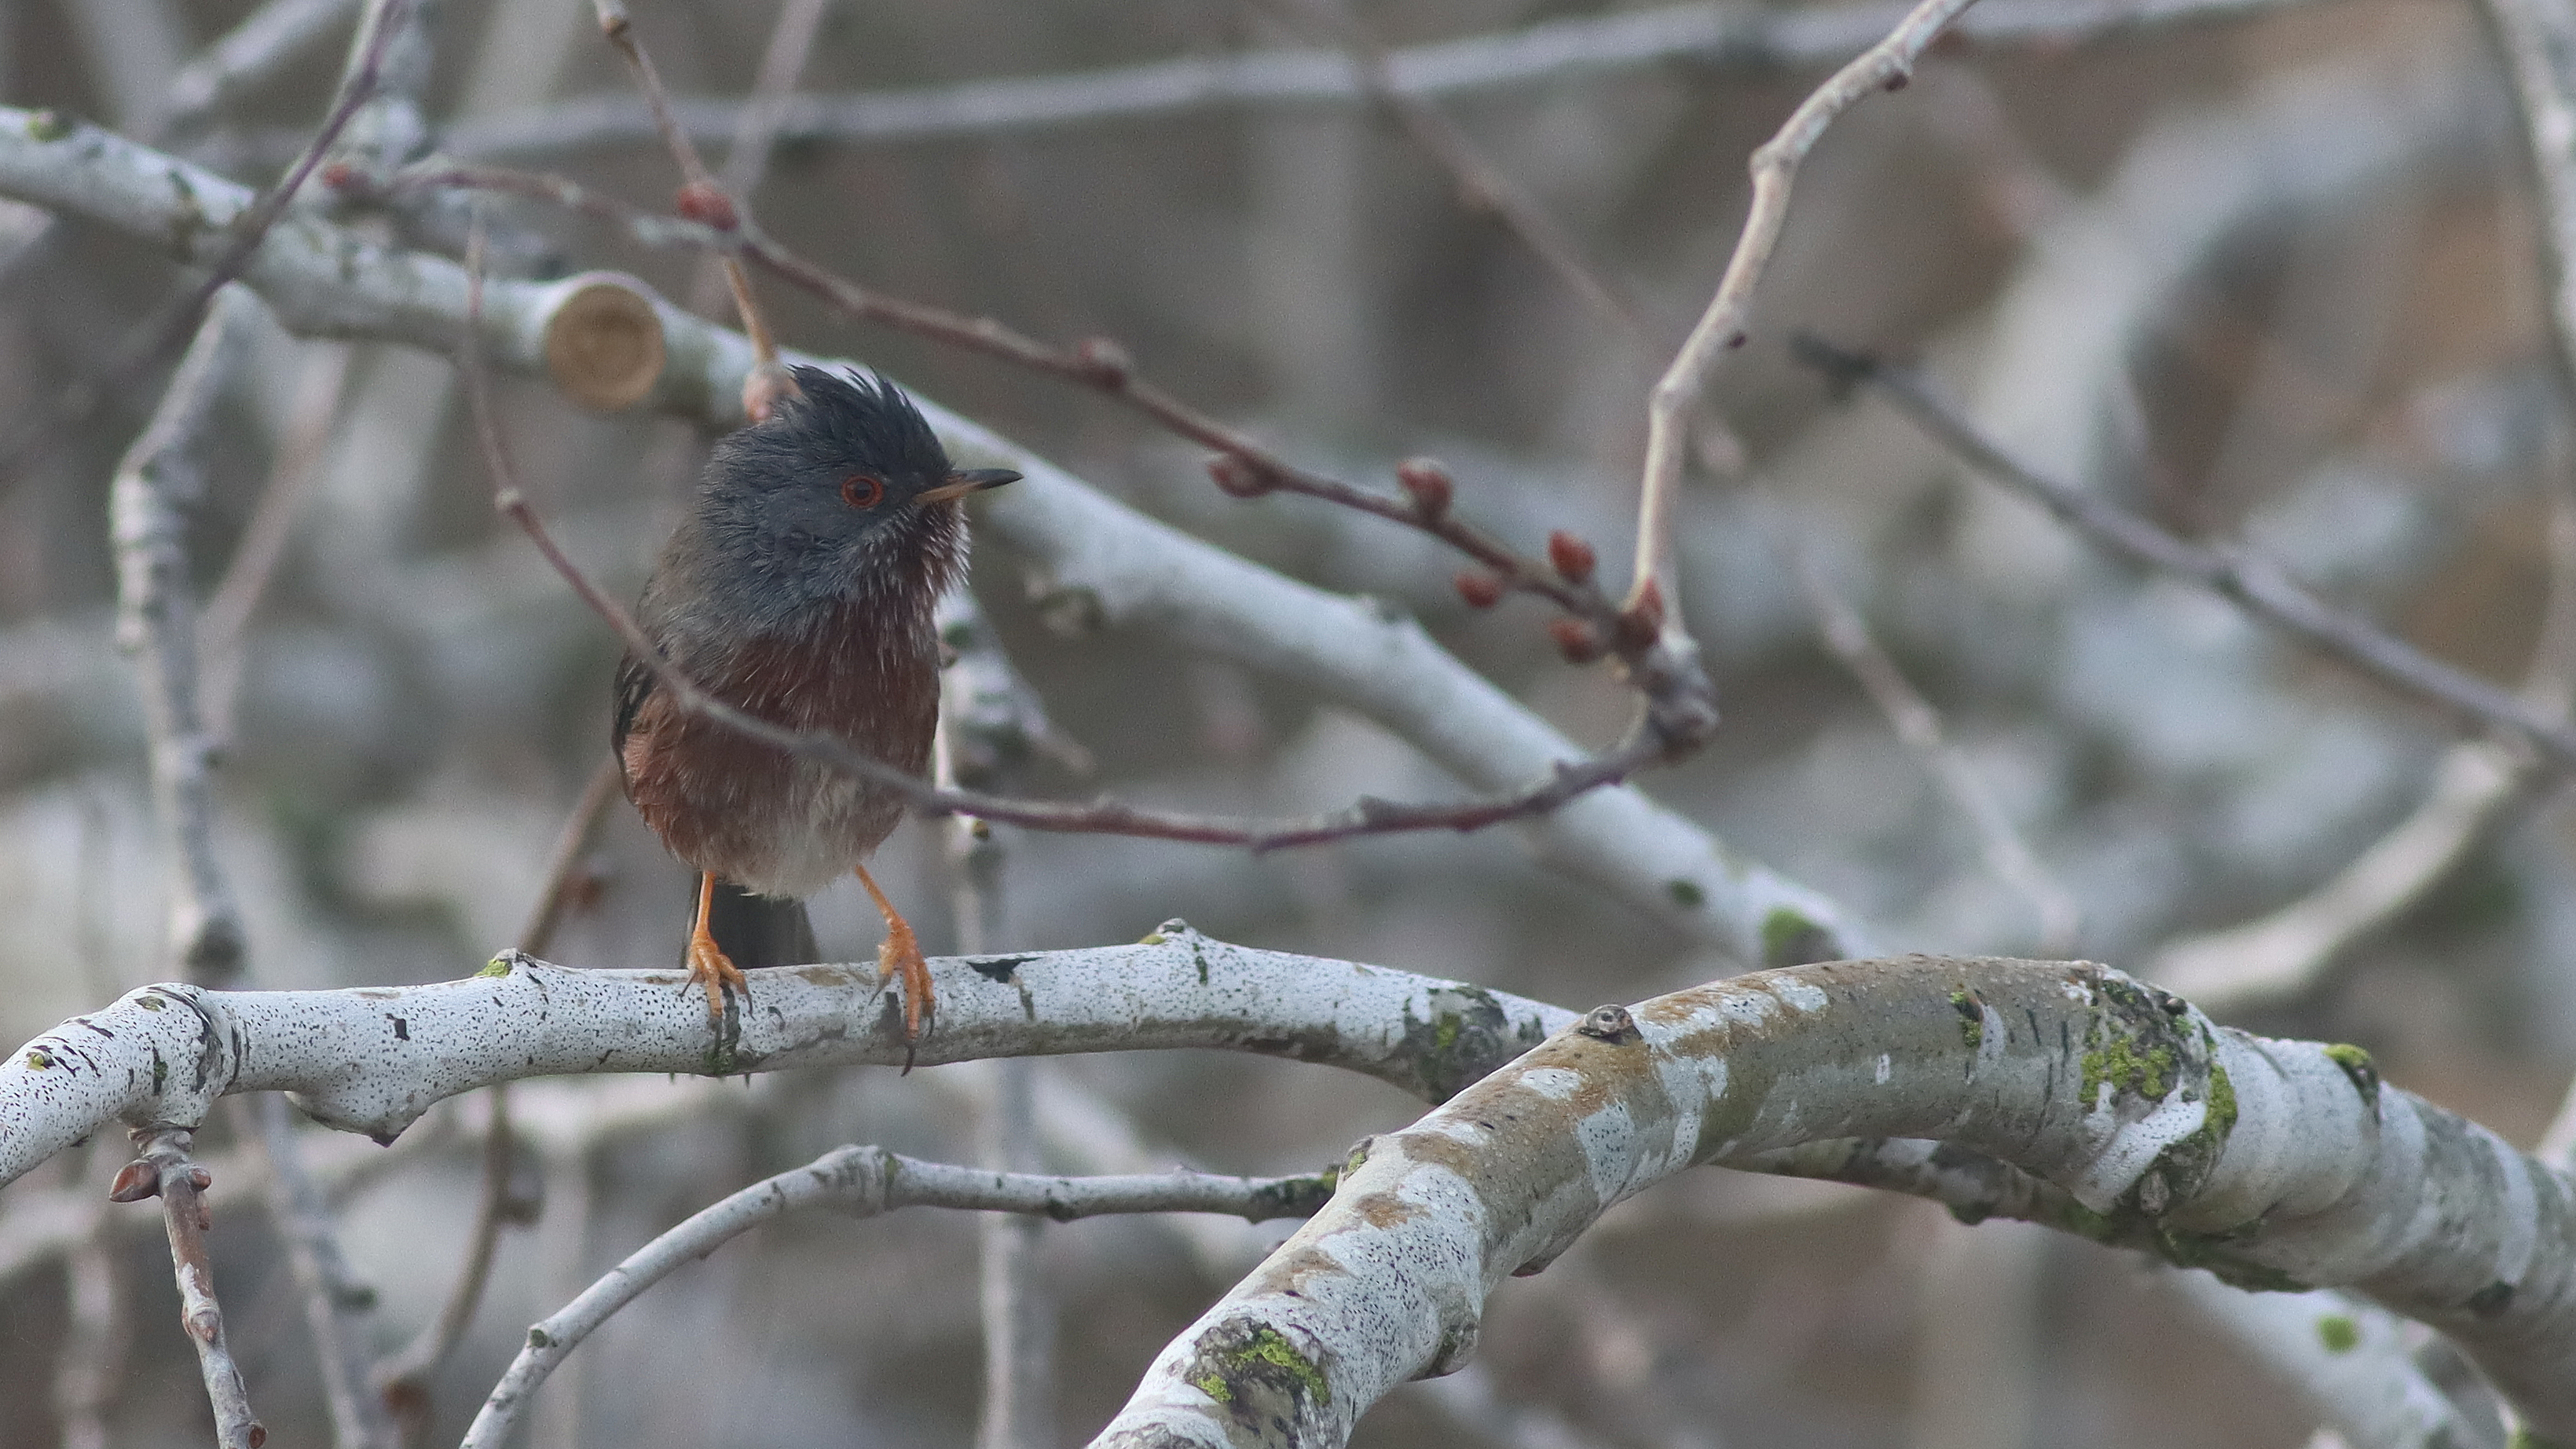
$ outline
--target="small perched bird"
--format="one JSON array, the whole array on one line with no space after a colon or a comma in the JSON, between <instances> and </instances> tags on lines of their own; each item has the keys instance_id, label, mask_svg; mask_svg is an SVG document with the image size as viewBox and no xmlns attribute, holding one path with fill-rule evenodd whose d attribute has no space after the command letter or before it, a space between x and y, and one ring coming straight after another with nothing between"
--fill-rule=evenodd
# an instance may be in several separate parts
<instances>
[{"instance_id":1,"label":"small perched bird","mask_svg":"<svg viewBox=\"0 0 2576 1449\"><path fill-rule=\"evenodd\" d=\"M769 416L716 444L688 515L666 545L638 603L637 623L679 673L735 708L787 728L835 734L865 754L917 776L927 770L938 716L939 663L933 606L964 570L967 542L962 497L1019 478L1012 470L957 471L914 403L884 379L794 367L798 393L780 397ZM632 655L618 669L612 741L628 798L674 854L701 873L686 966L719 1021L729 992L749 993L741 968L813 961L816 950L801 898L853 871L886 919L880 978L901 977L906 1040L915 1040L931 1003L931 981L915 934L866 871L865 860L901 820L905 800L888 786L771 747L682 707Z\"/></svg>"}]
</instances>

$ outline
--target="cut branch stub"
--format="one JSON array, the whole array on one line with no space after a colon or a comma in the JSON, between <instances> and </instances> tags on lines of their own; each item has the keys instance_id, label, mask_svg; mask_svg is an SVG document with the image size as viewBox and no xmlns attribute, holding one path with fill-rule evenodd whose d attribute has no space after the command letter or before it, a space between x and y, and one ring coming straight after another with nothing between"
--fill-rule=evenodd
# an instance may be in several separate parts
<instances>
[{"instance_id":1,"label":"cut branch stub","mask_svg":"<svg viewBox=\"0 0 2576 1449\"><path fill-rule=\"evenodd\" d=\"M543 342L547 373L560 388L587 407L602 411L622 411L647 397L663 372L666 358L665 338L658 311L644 283L620 274L600 272L580 274L561 283L544 325Z\"/></svg>"}]
</instances>

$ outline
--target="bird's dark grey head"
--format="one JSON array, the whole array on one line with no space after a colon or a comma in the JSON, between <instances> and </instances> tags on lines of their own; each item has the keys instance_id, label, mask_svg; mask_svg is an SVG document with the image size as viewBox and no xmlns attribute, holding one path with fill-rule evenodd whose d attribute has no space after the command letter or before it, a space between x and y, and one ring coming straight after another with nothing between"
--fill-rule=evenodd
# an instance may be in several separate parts
<instances>
[{"instance_id":1,"label":"bird's dark grey head","mask_svg":"<svg viewBox=\"0 0 2576 1449\"><path fill-rule=\"evenodd\" d=\"M956 498L1018 476L1001 470L959 474L917 406L884 378L801 366L792 371L801 393L781 398L768 419L723 438L711 454L688 533L696 534L698 584L718 611L757 630L788 626L818 606L906 590L935 597L963 562L963 522Z\"/></svg>"}]
</instances>

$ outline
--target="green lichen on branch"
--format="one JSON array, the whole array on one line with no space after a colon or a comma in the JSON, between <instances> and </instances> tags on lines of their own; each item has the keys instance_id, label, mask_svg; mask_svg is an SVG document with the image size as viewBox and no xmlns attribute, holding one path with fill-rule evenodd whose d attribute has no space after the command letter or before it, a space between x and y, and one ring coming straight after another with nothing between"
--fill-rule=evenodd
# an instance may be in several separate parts
<instances>
[{"instance_id":1,"label":"green lichen on branch","mask_svg":"<svg viewBox=\"0 0 2576 1449\"><path fill-rule=\"evenodd\" d=\"M1425 1100L1442 1102L1480 1079L1543 1037L1534 1019L1516 1024L1491 992L1469 985L1432 990L1427 1001L1429 1020L1416 1016L1408 1005L1403 1022L1403 1056Z\"/></svg>"},{"instance_id":2,"label":"green lichen on branch","mask_svg":"<svg viewBox=\"0 0 2576 1449\"><path fill-rule=\"evenodd\" d=\"M1244 1422L1261 1423L1276 1417L1294 1421L1305 1406L1331 1403L1331 1388L1324 1374L1278 1329L1265 1325L1230 1325L1211 1335L1202 1345L1185 1380Z\"/></svg>"},{"instance_id":3,"label":"green lichen on branch","mask_svg":"<svg viewBox=\"0 0 2576 1449\"><path fill-rule=\"evenodd\" d=\"M1966 1048L1973 1053L1981 1048L1984 1034L1983 1003L1973 990L1962 986L1949 994L1950 1003L1961 1019L1961 1035Z\"/></svg>"},{"instance_id":4,"label":"green lichen on branch","mask_svg":"<svg viewBox=\"0 0 2576 1449\"><path fill-rule=\"evenodd\" d=\"M2157 1045L2143 1047L2127 1036L2114 1035L2106 1044L2083 1055L2080 1100L2089 1107L2099 1102L2099 1089L2107 1084L2116 1092L2125 1090L2152 1101L2162 1101L2173 1088L2174 1053L2169 1046Z\"/></svg>"},{"instance_id":5,"label":"green lichen on branch","mask_svg":"<svg viewBox=\"0 0 2576 1449\"><path fill-rule=\"evenodd\" d=\"M2338 1065L2367 1103L2376 1108L2381 1080L2371 1053L2361 1047L2337 1042L2323 1048L2324 1054Z\"/></svg>"},{"instance_id":6,"label":"green lichen on branch","mask_svg":"<svg viewBox=\"0 0 2576 1449\"><path fill-rule=\"evenodd\" d=\"M1779 905L1764 916L1761 933L1764 966L1771 968L1787 967L1831 959L1836 955L1832 933L1794 908Z\"/></svg>"}]
</instances>

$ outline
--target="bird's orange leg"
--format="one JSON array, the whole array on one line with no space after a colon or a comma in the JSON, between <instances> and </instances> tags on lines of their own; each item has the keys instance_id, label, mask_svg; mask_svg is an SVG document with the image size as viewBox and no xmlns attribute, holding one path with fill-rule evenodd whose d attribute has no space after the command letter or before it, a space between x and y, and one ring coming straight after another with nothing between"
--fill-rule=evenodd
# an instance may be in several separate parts
<instances>
[{"instance_id":1,"label":"bird's orange leg","mask_svg":"<svg viewBox=\"0 0 2576 1449\"><path fill-rule=\"evenodd\" d=\"M855 867L855 874L884 917L887 933L879 951L880 981L901 975L904 1000L905 1041L909 1044L919 1040L922 1018L934 1010L932 981L915 933L862 865Z\"/></svg>"},{"instance_id":2,"label":"bird's orange leg","mask_svg":"<svg viewBox=\"0 0 2576 1449\"><path fill-rule=\"evenodd\" d=\"M739 992L747 1004L749 993L747 977L724 953L713 938L708 925L715 875L702 871L695 924L688 945L689 983L703 988L707 999L710 1022L720 1022L724 1014L724 988L730 987Z\"/></svg>"}]
</instances>

